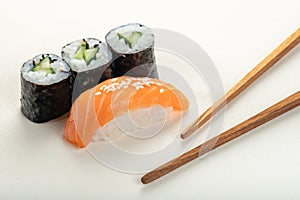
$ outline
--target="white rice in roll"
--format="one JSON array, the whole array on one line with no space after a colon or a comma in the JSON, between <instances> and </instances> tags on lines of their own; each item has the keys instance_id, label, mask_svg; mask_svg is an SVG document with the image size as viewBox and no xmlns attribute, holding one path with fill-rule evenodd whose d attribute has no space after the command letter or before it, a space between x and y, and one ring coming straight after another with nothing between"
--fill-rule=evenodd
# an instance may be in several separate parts
<instances>
[{"instance_id":1,"label":"white rice in roll","mask_svg":"<svg viewBox=\"0 0 300 200\"><path fill-rule=\"evenodd\" d=\"M153 46L154 40L154 36L150 28L147 27L138 23L131 23L129 24L120 26L110 31L106 36L106 40L109 45L114 51L118 53L129 54L137 52L142 51ZM126 42L124 38L120 38L120 34L123 35L127 35L132 33L133 32L140 32L141 34L140 38L139 38L134 46L130 47Z\"/></svg>"},{"instance_id":2,"label":"white rice in roll","mask_svg":"<svg viewBox=\"0 0 300 200\"><path fill-rule=\"evenodd\" d=\"M81 72L94 69L107 64L112 60L112 55L110 51L106 46L106 45L99 40L94 38L84 38L86 39L81 39L73 42L67 45L62 48L62 57L70 66L72 70L77 72ZM82 58L83 59L77 59L75 56L79 49L82 45L85 41L89 47L86 49L93 48L98 48L98 50L95 56L91 61L92 62L88 63Z\"/></svg>"},{"instance_id":3,"label":"white rice in roll","mask_svg":"<svg viewBox=\"0 0 300 200\"><path fill-rule=\"evenodd\" d=\"M59 57L57 55L51 54L40 54L31 59L24 63L23 67L21 69L21 73L24 79L30 82L41 85L49 85L55 83L57 83L69 77L70 73L70 69L68 65ZM49 67L51 67L53 71L53 73L47 73L43 70L39 71L33 71L33 69L36 65L40 64L41 61L47 57L51 58L50 59Z\"/></svg>"}]
</instances>

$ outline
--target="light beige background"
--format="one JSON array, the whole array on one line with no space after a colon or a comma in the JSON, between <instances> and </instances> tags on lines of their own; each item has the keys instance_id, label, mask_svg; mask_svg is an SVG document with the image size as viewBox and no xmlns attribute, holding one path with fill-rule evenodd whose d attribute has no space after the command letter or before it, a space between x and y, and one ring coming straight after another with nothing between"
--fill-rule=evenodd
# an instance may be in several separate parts
<instances>
[{"instance_id":1,"label":"light beige background","mask_svg":"<svg viewBox=\"0 0 300 200\"><path fill-rule=\"evenodd\" d=\"M240 1L236 0L216 1L100 1L93 0L77 1L39 1L35 0L25 1L10 0L1 2L0 22L1 26L0 35L1 78L0 85L0 199L147 199L296 199L300 199L300 173L299 169L300 161L300 112L299 108L283 116L214 152L204 160L196 161L153 184L145 186L139 182L140 174L127 174L118 172L99 164L85 151L79 151L71 148L61 139L62 123L58 121L44 126L45 132L40 132L41 128L28 132L19 112L19 68L24 61L41 52L51 52L59 54L61 46L76 39L90 36L102 39L108 30L118 25L130 22L140 22L151 27L170 29L181 33L191 38L205 49L214 62L222 78L226 91L230 88L283 40L299 27L300 14L299 9L300 4L298 0L275 1ZM227 129L300 89L300 47L298 47L252 86L232 104L228 108L223 130Z\"/></svg>"}]
</instances>

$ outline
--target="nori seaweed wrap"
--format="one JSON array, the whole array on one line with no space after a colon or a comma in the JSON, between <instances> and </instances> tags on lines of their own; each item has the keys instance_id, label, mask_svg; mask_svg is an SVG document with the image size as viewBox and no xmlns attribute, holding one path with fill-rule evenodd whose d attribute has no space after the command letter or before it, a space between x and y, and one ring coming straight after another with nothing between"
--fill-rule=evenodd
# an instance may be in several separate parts
<instances>
[{"instance_id":1,"label":"nori seaweed wrap","mask_svg":"<svg viewBox=\"0 0 300 200\"><path fill-rule=\"evenodd\" d=\"M69 66L60 58L56 55L52 54L41 54L24 63L21 69L21 110L25 117L32 121L32 122L41 123L57 118L68 112L71 106L70 70Z\"/></svg>"}]
</instances>

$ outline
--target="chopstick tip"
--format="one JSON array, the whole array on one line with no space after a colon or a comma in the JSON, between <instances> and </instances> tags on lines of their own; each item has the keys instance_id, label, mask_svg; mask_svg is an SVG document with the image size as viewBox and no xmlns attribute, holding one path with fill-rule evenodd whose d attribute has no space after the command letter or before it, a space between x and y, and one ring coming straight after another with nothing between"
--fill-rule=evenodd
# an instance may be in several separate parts
<instances>
[{"instance_id":1,"label":"chopstick tip","mask_svg":"<svg viewBox=\"0 0 300 200\"><path fill-rule=\"evenodd\" d=\"M140 179L143 184L148 184L150 182L146 180L148 179L144 176Z\"/></svg>"},{"instance_id":2,"label":"chopstick tip","mask_svg":"<svg viewBox=\"0 0 300 200\"><path fill-rule=\"evenodd\" d=\"M192 132L190 128L189 130L185 131L184 132L180 134L181 139L185 139L192 135L194 133L193 129Z\"/></svg>"},{"instance_id":3,"label":"chopstick tip","mask_svg":"<svg viewBox=\"0 0 300 200\"><path fill-rule=\"evenodd\" d=\"M180 134L180 138L183 139L187 138L186 137L185 134L181 133L183 134Z\"/></svg>"}]
</instances>

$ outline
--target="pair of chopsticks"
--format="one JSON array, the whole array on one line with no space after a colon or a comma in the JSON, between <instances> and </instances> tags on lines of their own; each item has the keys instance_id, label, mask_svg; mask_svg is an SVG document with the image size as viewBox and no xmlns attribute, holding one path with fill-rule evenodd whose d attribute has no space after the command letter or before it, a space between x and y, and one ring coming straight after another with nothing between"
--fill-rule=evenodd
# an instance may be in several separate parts
<instances>
[{"instance_id":1,"label":"pair of chopsticks","mask_svg":"<svg viewBox=\"0 0 300 200\"><path fill-rule=\"evenodd\" d=\"M142 183L147 184L163 176L189 162L209 152L234 139L263 124L287 112L300 105L300 90L290 96L275 104L263 111L239 124L232 128L209 140L176 158L170 161L148 173L141 178ZM181 135L181 138L185 139L191 135L212 118L216 114L249 86L283 57L296 46L297 46L300 41L300 28L291 35L272 52L233 87L221 98L198 118L192 125L185 129Z\"/></svg>"}]
</instances>

